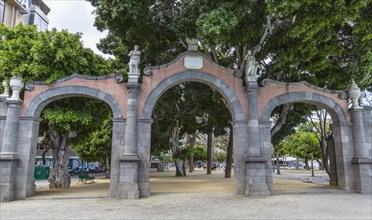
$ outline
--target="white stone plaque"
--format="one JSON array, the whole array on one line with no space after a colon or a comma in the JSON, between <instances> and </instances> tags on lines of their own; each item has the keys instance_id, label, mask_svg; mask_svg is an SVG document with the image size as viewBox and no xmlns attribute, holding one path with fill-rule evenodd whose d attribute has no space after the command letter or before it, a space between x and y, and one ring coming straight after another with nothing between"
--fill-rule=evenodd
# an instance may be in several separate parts
<instances>
[{"instance_id":1,"label":"white stone plaque","mask_svg":"<svg viewBox=\"0 0 372 220\"><path fill-rule=\"evenodd\" d=\"M200 56L186 56L184 59L184 64L186 68L191 69L201 69L203 66L203 58Z\"/></svg>"}]
</instances>

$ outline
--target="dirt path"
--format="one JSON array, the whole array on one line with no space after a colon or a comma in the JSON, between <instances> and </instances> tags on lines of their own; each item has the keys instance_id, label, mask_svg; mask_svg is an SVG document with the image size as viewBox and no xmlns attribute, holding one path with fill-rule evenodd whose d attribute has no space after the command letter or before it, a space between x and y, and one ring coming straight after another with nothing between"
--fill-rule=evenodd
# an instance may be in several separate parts
<instances>
[{"instance_id":1,"label":"dirt path","mask_svg":"<svg viewBox=\"0 0 372 220\"><path fill-rule=\"evenodd\" d=\"M189 174L185 177L174 177L174 171L162 172L152 171L150 177L150 186L152 194L167 193L209 192L226 192L234 194L234 178L225 179L223 171L215 171L210 175L206 175L205 170L197 170L193 173ZM77 184L77 179L72 179L71 188L67 190L50 190L44 180L44 185L39 185L34 197L28 199L69 198L102 198L107 197L107 193L109 188L109 180L102 177L96 177L94 183ZM306 182L298 178L299 179L294 178L294 174L290 173L286 175L284 174L278 177L274 176L274 194L297 193L313 193L328 192L336 189L328 186ZM302 176L305 176L302 171Z\"/></svg>"}]
</instances>

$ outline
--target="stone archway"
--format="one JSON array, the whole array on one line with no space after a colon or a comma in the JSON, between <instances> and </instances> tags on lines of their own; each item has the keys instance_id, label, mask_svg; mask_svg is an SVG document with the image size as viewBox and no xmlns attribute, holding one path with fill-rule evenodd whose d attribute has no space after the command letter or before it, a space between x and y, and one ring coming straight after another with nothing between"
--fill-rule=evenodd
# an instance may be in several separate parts
<instances>
[{"instance_id":1,"label":"stone archway","mask_svg":"<svg viewBox=\"0 0 372 220\"><path fill-rule=\"evenodd\" d=\"M283 83L271 80L267 80L263 82L262 93L272 91L265 97L261 96L259 101L261 134L263 134L262 149L265 153L267 161L266 168L266 180L271 189L272 187L272 179L271 156L269 151L271 144L271 138L270 131L271 127L270 116L275 107L286 103L297 102L313 104L326 110L331 115L333 123L333 127L336 167L335 173L330 175L337 175L337 187L346 191L370 192L371 186L363 187L362 185L367 183L369 180L361 180L357 177L361 173L365 173L364 169L369 166L362 165L354 159L360 155L364 158L368 158L368 154L364 153L357 153L358 144L355 143L355 139L358 138L353 131L356 126L363 128L363 122L352 120L358 112L353 109L347 110L347 94L343 91L326 90L311 85L305 82L297 83Z\"/></svg>"},{"instance_id":2,"label":"stone archway","mask_svg":"<svg viewBox=\"0 0 372 220\"><path fill-rule=\"evenodd\" d=\"M223 96L226 101L234 123L233 127L234 141L234 159L236 168L235 171L235 182L236 192L240 194L244 194L246 186L245 178L238 178L246 175L245 158L241 155L246 155L247 146L246 148L247 139L245 135L246 129L244 126L246 125L245 121L243 108L233 89L222 80L208 73L200 71L189 71L180 72L163 79L149 94L146 99L141 116L142 122L151 122L152 111L161 95L169 89L174 86L184 82L198 82L207 85L216 90ZM139 151L143 152L147 152L144 157L140 156L140 167L148 167L145 169L141 170L143 179L139 178L139 185L149 186L149 178L150 166L149 155L151 143L147 142L143 145L139 142ZM151 134L151 124L143 125L140 121L139 132L143 132L147 134Z\"/></svg>"},{"instance_id":3,"label":"stone archway","mask_svg":"<svg viewBox=\"0 0 372 220\"><path fill-rule=\"evenodd\" d=\"M151 113L157 100L167 89L182 82L191 81L203 83L217 90L225 99L233 118L235 170L235 186L237 194L254 195L269 195L272 190L272 179L270 146L271 142L269 117L273 109L278 105L289 102L305 102L315 104L329 111L334 121L335 139L337 151L339 187L345 190L366 193L372 193L370 172L372 168L371 119L371 107L357 107L357 97L353 99L353 107L349 108L346 100L339 98L341 91L332 91L315 87L305 83L282 83L271 80L264 80L263 87L258 87L257 76L249 76L243 79L235 77L242 74L216 64L190 46L189 51L179 55L173 62L158 66L145 68L141 83L139 72L129 73L128 83L122 84L122 78L116 75L100 76L83 76L75 74L48 85L40 83L26 86L29 90L25 91L23 101L5 94L0 95L0 164L2 168L2 175L0 179L0 201L9 201L33 196L34 188L32 172L35 152L31 149L36 146L39 126L39 117L44 107L49 103L61 98L77 96L84 96L99 99L107 103L113 111L112 159L109 198L136 199L150 196L149 178L151 135ZM18 93L22 88L18 86ZM246 86L242 85L245 79Z\"/></svg>"},{"instance_id":4,"label":"stone archway","mask_svg":"<svg viewBox=\"0 0 372 220\"><path fill-rule=\"evenodd\" d=\"M53 88L41 93L30 102L24 112L24 117L39 117L44 108L50 103L59 99L67 98L72 97L85 97L94 98L103 101L109 105L113 112L113 117L117 119L121 113L120 107L114 97L109 94L97 89L83 86L76 86L64 86Z\"/></svg>"},{"instance_id":5,"label":"stone archway","mask_svg":"<svg viewBox=\"0 0 372 220\"><path fill-rule=\"evenodd\" d=\"M3 103L7 103L7 107L4 136L0 140L10 146L1 149L1 162L6 161L6 165L8 169L11 180L7 194L1 194L1 201L8 201L27 198L35 194L34 177L33 175L36 153L36 146L38 142L38 133L40 121L39 117L44 108L50 103L60 99L72 97L87 97L103 101L109 105L113 113L113 138L112 151L114 155L123 150L120 147L120 141L122 129L125 125L125 121L122 116L126 108L122 104L122 100L118 100L113 90L101 89L106 85L110 83L112 88L116 88L116 90L120 88L115 75L100 77L100 81L97 81L97 77L88 77L75 74L51 84L37 83L33 85L26 85L29 90L25 92L24 101L16 100L11 100L7 97ZM17 188L10 188L13 184L17 185ZM118 176L114 169L113 177ZM9 135L13 132L16 135Z\"/></svg>"}]
</instances>

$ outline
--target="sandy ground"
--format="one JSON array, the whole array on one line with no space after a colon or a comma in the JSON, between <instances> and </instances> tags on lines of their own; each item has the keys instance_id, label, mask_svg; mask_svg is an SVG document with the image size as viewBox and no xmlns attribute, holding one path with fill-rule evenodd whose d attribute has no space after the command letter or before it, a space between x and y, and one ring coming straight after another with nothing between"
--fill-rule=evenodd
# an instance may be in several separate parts
<instances>
[{"instance_id":1,"label":"sandy ground","mask_svg":"<svg viewBox=\"0 0 372 220\"><path fill-rule=\"evenodd\" d=\"M211 175L206 175L206 170L197 170L193 173L188 173L186 177L175 177L173 170L166 172L160 172L152 171L150 177L150 186L152 195L160 193L177 193L200 192L224 192L233 194L234 190L234 178L225 179L223 171L213 171ZM49 190L47 180L40 181L36 181L37 189L35 196L28 199L69 198L106 198L109 187L109 180L101 176L96 176L95 182L79 183L77 179L73 177L71 183L71 188L67 190ZM335 192L338 190L334 188L323 184L327 183L324 172L318 172L312 179L318 179L318 184L310 183L307 179L311 177L310 173L305 171L301 172L285 171L280 175L274 175L274 194L297 193L312 193ZM323 177L324 181L319 181Z\"/></svg>"},{"instance_id":2,"label":"sandy ground","mask_svg":"<svg viewBox=\"0 0 372 220\"><path fill-rule=\"evenodd\" d=\"M86 184L78 184L76 179L72 179L71 190L49 190L46 181L37 181L37 194L27 200L0 203L0 219L100 219L368 219L372 219L372 196L349 193L345 193L324 185L327 179L320 173L310 180L318 184L309 183L309 173L301 173L286 172L279 176L275 175L274 182L275 195L265 197L247 197L233 194L233 179L225 179L222 172L215 172L211 175L206 175L204 171L198 171L186 177L180 178L174 177L174 172L152 173L150 181L152 193L150 198L135 200L108 199L106 195L109 187L109 181L101 177L97 177L94 183Z\"/></svg>"}]
</instances>

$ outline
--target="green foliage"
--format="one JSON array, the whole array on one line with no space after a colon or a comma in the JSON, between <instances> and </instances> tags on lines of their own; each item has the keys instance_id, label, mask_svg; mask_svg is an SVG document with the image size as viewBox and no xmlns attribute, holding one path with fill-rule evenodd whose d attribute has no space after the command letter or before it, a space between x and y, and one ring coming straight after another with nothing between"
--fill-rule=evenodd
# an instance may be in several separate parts
<instances>
[{"instance_id":1,"label":"green foliage","mask_svg":"<svg viewBox=\"0 0 372 220\"><path fill-rule=\"evenodd\" d=\"M220 151L215 154L215 158L214 159L219 162L221 163L225 161L227 156L226 152L222 151Z\"/></svg>"},{"instance_id":2,"label":"green foliage","mask_svg":"<svg viewBox=\"0 0 372 220\"><path fill-rule=\"evenodd\" d=\"M279 143L280 147L284 152L284 154L305 159L311 159L312 157L315 159L321 159L322 157L321 152L319 146L319 142L315 134L309 130L306 126L301 126L296 132L296 133L290 135L284 138L284 140Z\"/></svg>"},{"instance_id":3,"label":"green foliage","mask_svg":"<svg viewBox=\"0 0 372 220\"><path fill-rule=\"evenodd\" d=\"M48 83L75 73L86 75L106 75L111 73L116 69L122 68L116 60L107 60L100 56L93 53L91 49L84 48L81 39L81 33L72 34L67 32L66 30L58 31L54 29L43 32L38 31L35 26L28 26L20 24L14 28L9 28L0 23L0 79L9 78L13 75L21 75L27 83L34 80L43 81ZM56 132L62 134L67 134L72 131L76 132L78 138L70 138L67 142L75 146L80 157L87 161L102 161L110 156L111 144L111 133L112 125L108 122L111 117L111 110L107 105L95 100L84 98L68 98L53 102L44 109L41 116L42 120L40 126L40 135L44 136L45 131L51 135ZM46 136L45 142L50 144L50 137Z\"/></svg>"},{"instance_id":4,"label":"green foliage","mask_svg":"<svg viewBox=\"0 0 372 220\"><path fill-rule=\"evenodd\" d=\"M165 163L169 163L174 161L172 156L166 153L162 152L161 152L159 156L155 156L154 159L159 159L161 162Z\"/></svg>"},{"instance_id":5,"label":"green foliage","mask_svg":"<svg viewBox=\"0 0 372 220\"><path fill-rule=\"evenodd\" d=\"M54 132L63 134L67 134L73 131L78 135L75 137L71 137L68 139L68 143L73 146L73 150L75 150L81 159L88 162L92 162L96 161L105 162L105 158L110 158L111 154L112 130L112 125L111 121L112 113L109 106L97 100L86 98L69 98L56 101L47 106L42 113L41 117L42 119L39 132L43 137L46 131L49 135ZM50 137L47 135L44 142L48 143Z\"/></svg>"},{"instance_id":6,"label":"green foliage","mask_svg":"<svg viewBox=\"0 0 372 220\"><path fill-rule=\"evenodd\" d=\"M98 162L104 163L106 158L111 158L112 138L112 123L110 118L105 118L100 128L87 135L84 139L81 144L74 145L73 149L79 156L82 161L91 162L100 161Z\"/></svg>"},{"instance_id":7,"label":"green foliage","mask_svg":"<svg viewBox=\"0 0 372 220\"><path fill-rule=\"evenodd\" d=\"M93 119L93 117L89 114L80 110L74 109L58 106L54 108L45 109L42 116L43 120L47 121L48 124L54 126L58 132L63 133L67 133L74 130L71 129L81 126L88 126L92 123Z\"/></svg>"},{"instance_id":8,"label":"green foliage","mask_svg":"<svg viewBox=\"0 0 372 220\"><path fill-rule=\"evenodd\" d=\"M152 154L159 154L159 152L166 151L172 146L169 142L174 127L178 122L181 136L185 134L193 134L198 130L202 132L208 132L213 130L216 136L221 135L226 133L226 129L229 125L231 118L230 112L227 108L221 95L207 86L199 83L193 83L189 82L178 85L165 92L158 101L153 111L153 117L154 121L152 131ZM195 116L202 116L207 115L208 117L203 120L199 125L196 121Z\"/></svg>"},{"instance_id":9,"label":"green foliage","mask_svg":"<svg viewBox=\"0 0 372 220\"><path fill-rule=\"evenodd\" d=\"M369 0L357 1L334 1L330 0L320 1L310 0L312 1L286 0L282 1L272 0L268 0L268 11L281 21L277 26L274 37L277 41L267 41L265 52L275 51L273 58L274 65L272 70L267 72L268 75L273 77L280 71L285 71L291 74L290 80L299 80L303 79L317 85L335 89L345 89L350 82L351 77L357 80L362 88L364 88L372 83L371 75L372 69L371 58L372 60L371 51L372 41L366 39L370 39L372 29L370 25L371 19L370 12L372 8L372 2Z\"/></svg>"},{"instance_id":10,"label":"green foliage","mask_svg":"<svg viewBox=\"0 0 372 220\"><path fill-rule=\"evenodd\" d=\"M286 136L296 132L295 127L296 127L301 124L306 122L306 117L305 119L304 115L310 115L312 110L316 109L316 106L310 104L298 103L293 103L291 104L292 108L287 115L287 121L280 130L280 131L275 134L272 138L272 143L275 145L282 141ZM280 113L282 106L278 106L273 112L272 116L276 116L279 111Z\"/></svg>"},{"instance_id":11,"label":"green foliage","mask_svg":"<svg viewBox=\"0 0 372 220\"><path fill-rule=\"evenodd\" d=\"M245 57L248 50L254 50L258 44L264 31L268 15L272 15L271 24L273 35L267 37L256 55L256 59L261 66L263 75L261 79L268 78L290 82L307 81L317 86L333 89L346 89L353 77L362 89L372 85L372 56L371 47L372 31L371 21L372 2L368 0L335 1L331 0L320 1L282 0L237 1L229 0L185 0L143 1L131 0L125 1L95 0L89 0L96 9L96 25L99 30L109 29L109 36L101 41L100 47L103 51L114 55L119 58L122 63L128 63L128 53L135 43L141 46L143 57L141 65L158 65L169 61L186 49L185 44L187 38L198 38L200 42L200 48L216 62L227 67L238 69L243 72L245 67ZM290 112L289 117L282 131L273 138L273 142L278 143L286 134L290 134L294 127L300 122L301 114L305 115L311 109L299 109L295 106L294 110ZM168 136L159 134L157 138L163 140L163 145L168 147ZM191 115L203 116L203 112L192 111L190 117L182 116L192 121ZM154 125L156 129L165 133L169 132L164 126ZM278 115L280 106L272 115ZM203 133L211 127L204 126ZM182 127L183 130L196 130L190 128ZM208 118L215 118L210 114ZM169 119L161 120L165 123Z\"/></svg>"},{"instance_id":12,"label":"green foliage","mask_svg":"<svg viewBox=\"0 0 372 220\"><path fill-rule=\"evenodd\" d=\"M0 79L9 78L13 75L18 75L23 77L26 82L35 81L42 81L51 82L71 74L76 73L87 75L106 75L113 72L112 65L113 61L108 61L96 54L90 49L84 48L81 39L81 34L78 33L74 34L68 33L65 29L59 32L55 29L43 32L37 30L35 26L28 26L21 24L17 25L14 29L6 26L0 22Z\"/></svg>"}]
</instances>

